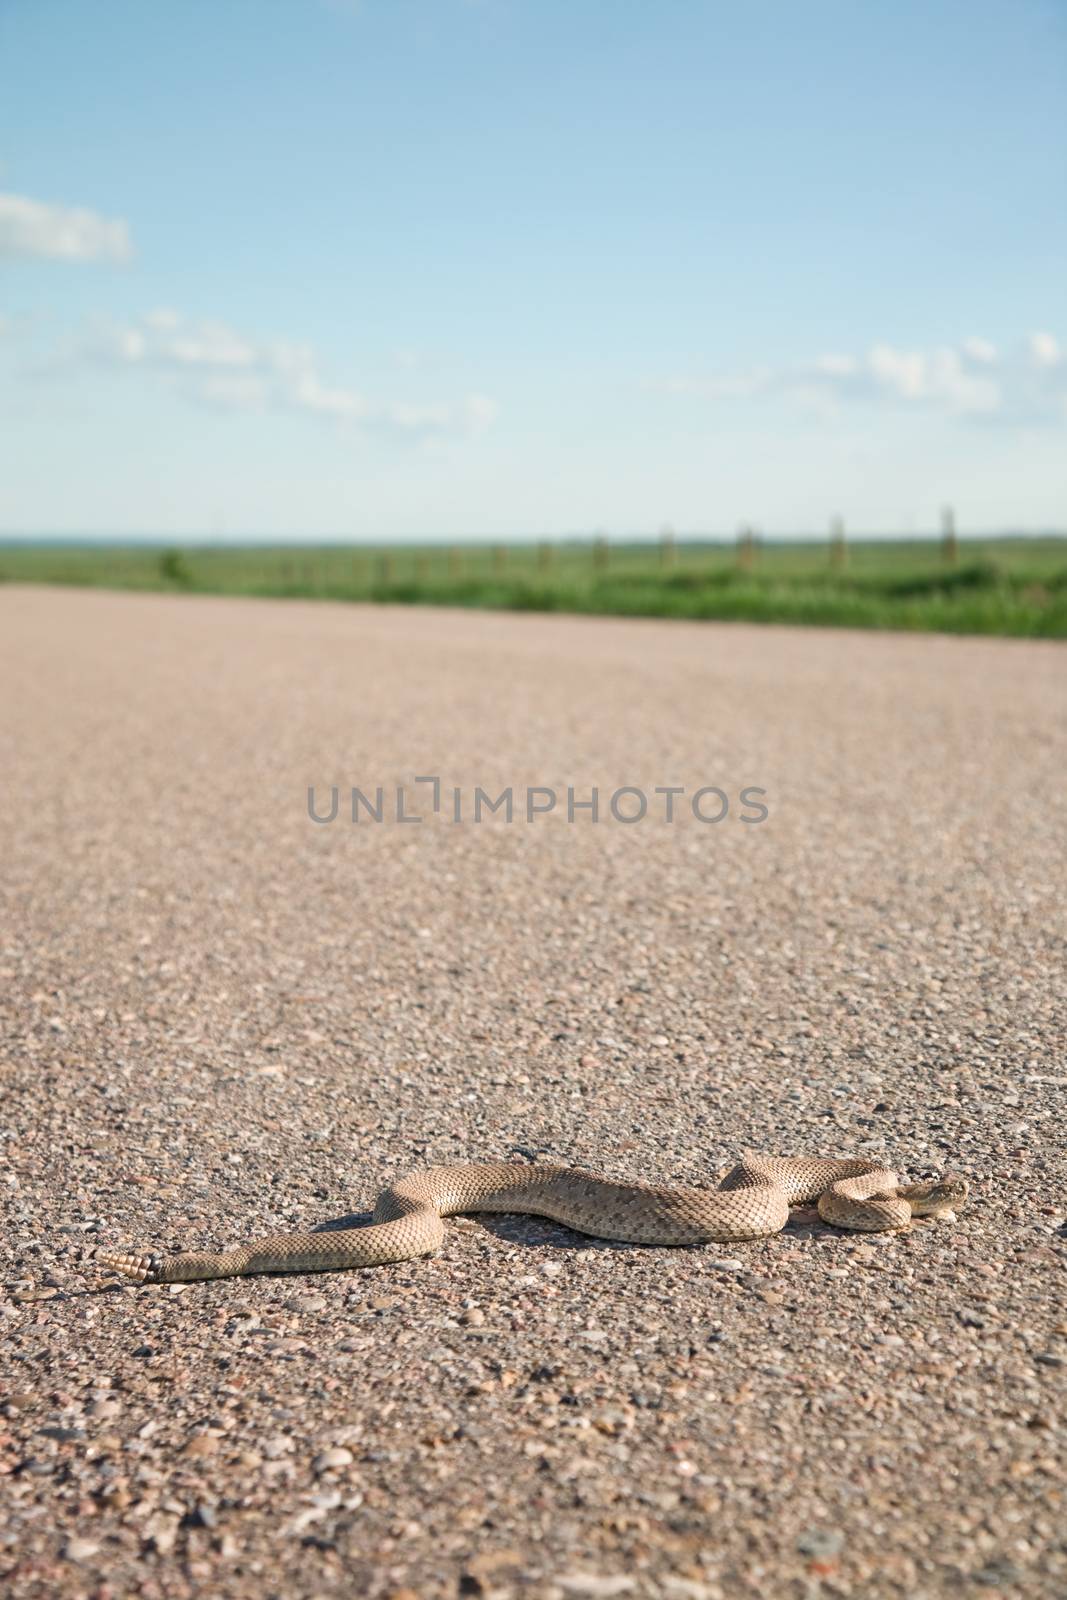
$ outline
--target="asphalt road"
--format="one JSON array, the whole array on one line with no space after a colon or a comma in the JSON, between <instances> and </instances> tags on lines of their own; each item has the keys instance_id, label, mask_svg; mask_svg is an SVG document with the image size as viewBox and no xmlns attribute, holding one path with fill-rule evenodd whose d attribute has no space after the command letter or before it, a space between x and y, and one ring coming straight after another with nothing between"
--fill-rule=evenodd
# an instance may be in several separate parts
<instances>
[{"instance_id":1,"label":"asphalt road","mask_svg":"<svg viewBox=\"0 0 1067 1600\"><path fill-rule=\"evenodd\" d=\"M1067 654L1043 643L77 592L0 587L0 1066L5 1300L0 1301L0 1576L11 1595L146 1596L647 1597L1054 1597L1067 1591L1062 1430L1067 1369L1063 856ZM422 1163L541 1155L625 1176L710 1183L740 1149L877 1155L912 1176L953 1168L972 1179L972 1201L959 1217L891 1237L842 1236L802 1213L777 1239L687 1252L603 1245L534 1218L455 1220L439 1257L346 1274L120 1289L82 1260L89 1246L204 1247L362 1212L392 1175Z\"/></svg>"}]
</instances>

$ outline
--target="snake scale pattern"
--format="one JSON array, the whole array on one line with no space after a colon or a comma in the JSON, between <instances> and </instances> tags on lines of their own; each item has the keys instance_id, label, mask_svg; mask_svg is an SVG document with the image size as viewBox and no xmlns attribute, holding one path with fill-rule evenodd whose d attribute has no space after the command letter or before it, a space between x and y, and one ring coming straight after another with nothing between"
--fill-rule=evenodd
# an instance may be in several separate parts
<instances>
[{"instance_id":1,"label":"snake scale pattern","mask_svg":"<svg viewBox=\"0 0 1067 1600\"><path fill-rule=\"evenodd\" d=\"M913 1215L930 1215L959 1209L968 1196L967 1180L954 1176L903 1186L896 1174L873 1160L773 1156L746 1152L717 1189L661 1187L630 1181L614 1181L585 1170L546 1164L493 1163L430 1167L399 1180L380 1194L370 1225L341 1230L268 1235L223 1252L94 1252L96 1265L139 1283L171 1283L263 1273L317 1272L380 1265L431 1253L443 1243L445 1216L463 1213L524 1213L545 1216L590 1236L645 1245L687 1246L758 1239L783 1229L791 1206L817 1202L822 1219L835 1226L873 1233L907 1229Z\"/></svg>"}]
</instances>

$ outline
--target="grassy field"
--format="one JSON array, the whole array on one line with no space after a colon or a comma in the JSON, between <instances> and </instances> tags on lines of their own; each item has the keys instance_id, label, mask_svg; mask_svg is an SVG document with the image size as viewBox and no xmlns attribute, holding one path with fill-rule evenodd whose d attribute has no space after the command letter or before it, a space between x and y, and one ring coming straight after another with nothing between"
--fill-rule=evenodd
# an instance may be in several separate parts
<instances>
[{"instance_id":1,"label":"grassy field","mask_svg":"<svg viewBox=\"0 0 1067 1600\"><path fill-rule=\"evenodd\" d=\"M542 545L366 546L149 546L12 542L0 545L0 580L180 592L485 607L521 610L757 621L1058 638L1067 637L1067 537L961 540L955 559L949 559L937 540L854 542L835 556L826 543L762 543L748 550L726 543L641 544L574 541Z\"/></svg>"}]
</instances>

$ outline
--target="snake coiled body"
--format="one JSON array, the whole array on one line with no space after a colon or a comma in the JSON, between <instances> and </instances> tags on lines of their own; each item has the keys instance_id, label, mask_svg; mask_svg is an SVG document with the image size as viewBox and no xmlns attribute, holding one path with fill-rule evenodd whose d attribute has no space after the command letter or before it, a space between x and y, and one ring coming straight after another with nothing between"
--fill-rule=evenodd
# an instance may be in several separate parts
<instances>
[{"instance_id":1,"label":"snake coiled body","mask_svg":"<svg viewBox=\"0 0 1067 1600\"><path fill-rule=\"evenodd\" d=\"M261 1273L315 1272L381 1265L430 1253L442 1244L446 1215L471 1212L524 1213L545 1216L591 1236L647 1245L686 1246L757 1239L783 1229L791 1206L818 1201L820 1215L833 1225L867 1232L906 1229L913 1214L931 1214L962 1205L968 1193L965 1179L953 1177L902 1187L896 1174L872 1160L770 1156L746 1153L717 1189L655 1186L633 1181L614 1181L583 1170L539 1163L495 1163L431 1167L397 1181L380 1194L370 1225L344 1230L268 1235L221 1253L190 1251L168 1256L152 1252L95 1252L97 1264L140 1283L169 1283Z\"/></svg>"}]
</instances>

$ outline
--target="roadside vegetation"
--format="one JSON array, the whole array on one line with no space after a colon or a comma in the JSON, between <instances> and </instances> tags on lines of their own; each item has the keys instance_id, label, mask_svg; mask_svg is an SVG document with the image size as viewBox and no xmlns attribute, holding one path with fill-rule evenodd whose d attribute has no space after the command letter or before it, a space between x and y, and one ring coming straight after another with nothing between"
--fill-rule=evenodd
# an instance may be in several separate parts
<instances>
[{"instance_id":1,"label":"roadside vegetation","mask_svg":"<svg viewBox=\"0 0 1067 1600\"><path fill-rule=\"evenodd\" d=\"M0 546L0 580L189 593L282 597L696 619L713 619L1058 638L1067 637L1067 537L954 541L922 540L819 543L705 542L612 543L602 540L516 545L353 546L137 545L13 541Z\"/></svg>"}]
</instances>

